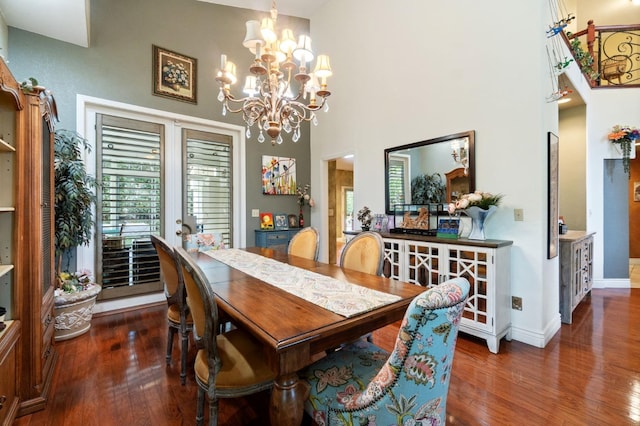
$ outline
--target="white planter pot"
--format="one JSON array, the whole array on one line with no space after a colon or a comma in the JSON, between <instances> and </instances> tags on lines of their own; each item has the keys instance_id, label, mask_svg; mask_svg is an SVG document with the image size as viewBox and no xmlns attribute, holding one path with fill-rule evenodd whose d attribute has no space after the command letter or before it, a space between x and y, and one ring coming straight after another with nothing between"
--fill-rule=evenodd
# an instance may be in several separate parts
<instances>
[{"instance_id":1,"label":"white planter pot","mask_svg":"<svg viewBox=\"0 0 640 426\"><path fill-rule=\"evenodd\" d=\"M86 332L90 329L93 310L97 296L101 290L101 285L95 285L91 288L84 291L73 293L64 293L54 297L54 304L55 326L55 341L60 341L70 339L80 335Z\"/></svg>"}]
</instances>

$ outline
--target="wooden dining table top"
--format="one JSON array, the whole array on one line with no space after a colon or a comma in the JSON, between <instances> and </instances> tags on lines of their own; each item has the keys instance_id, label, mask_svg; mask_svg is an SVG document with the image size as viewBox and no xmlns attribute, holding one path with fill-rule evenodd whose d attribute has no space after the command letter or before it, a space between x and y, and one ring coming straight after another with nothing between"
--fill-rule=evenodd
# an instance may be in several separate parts
<instances>
[{"instance_id":1,"label":"wooden dining table top","mask_svg":"<svg viewBox=\"0 0 640 426\"><path fill-rule=\"evenodd\" d=\"M357 338L367 333L402 319L410 302L426 288L356 271L343 269L338 266L306 259L271 249L252 247L244 250L304 269L357 285L399 296L400 300L347 318L312 303L216 260L204 253L196 254L197 263L207 277L217 298L217 305L233 323L249 332L264 344L266 357L278 376L272 393L271 416L272 425L301 424L303 393L295 390L298 378L296 372L313 362L313 356ZM292 399L297 403L292 406Z\"/></svg>"}]
</instances>

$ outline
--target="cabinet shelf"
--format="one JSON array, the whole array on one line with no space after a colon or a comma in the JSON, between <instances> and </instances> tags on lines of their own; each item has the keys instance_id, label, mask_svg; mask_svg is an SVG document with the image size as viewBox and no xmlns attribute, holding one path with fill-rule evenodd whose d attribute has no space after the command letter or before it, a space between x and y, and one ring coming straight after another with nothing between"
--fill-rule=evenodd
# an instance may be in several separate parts
<instances>
[{"instance_id":1,"label":"cabinet shelf","mask_svg":"<svg viewBox=\"0 0 640 426\"><path fill-rule=\"evenodd\" d=\"M0 139L0 152L15 152L15 148L11 145L4 141L5 140Z\"/></svg>"},{"instance_id":2,"label":"cabinet shelf","mask_svg":"<svg viewBox=\"0 0 640 426\"><path fill-rule=\"evenodd\" d=\"M13 270L14 266L15 265L0 265L0 277L4 276L12 270Z\"/></svg>"},{"instance_id":3,"label":"cabinet shelf","mask_svg":"<svg viewBox=\"0 0 640 426\"><path fill-rule=\"evenodd\" d=\"M14 207L10 207L0 206L0 213L5 212L14 212L15 210L15 208Z\"/></svg>"}]
</instances>

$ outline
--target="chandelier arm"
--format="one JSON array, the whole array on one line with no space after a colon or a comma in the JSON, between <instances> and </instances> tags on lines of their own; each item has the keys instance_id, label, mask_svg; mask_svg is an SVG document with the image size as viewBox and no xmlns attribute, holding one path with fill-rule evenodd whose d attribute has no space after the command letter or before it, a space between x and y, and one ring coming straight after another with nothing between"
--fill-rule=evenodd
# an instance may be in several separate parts
<instances>
[{"instance_id":1,"label":"chandelier arm","mask_svg":"<svg viewBox=\"0 0 640 426\"><path fill-rule=\"evenodd\" d=\"M244 108L244 105L248 98L244 98L238 99L233 98L225 97L224 104L226 108L229 112L234 113L242 112ZM241 104L238 108L234 109L229 103L230 102Z\"/></svg>"}]
</instances>

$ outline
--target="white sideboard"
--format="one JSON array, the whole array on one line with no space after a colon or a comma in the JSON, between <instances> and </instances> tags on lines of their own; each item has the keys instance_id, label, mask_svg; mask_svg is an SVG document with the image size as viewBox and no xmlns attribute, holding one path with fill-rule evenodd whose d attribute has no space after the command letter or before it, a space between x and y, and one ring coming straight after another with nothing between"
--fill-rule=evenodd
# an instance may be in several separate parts
<instances>
[{"instance_id":1,"label":"white sideboard","mask_svg":"<svg viewBox=\"0 0 640 426\"><path fill-rule=\"evenodd\" d=\"M593 285L593 237L594 233L589 233L585 231L568 231L567 233L559 236L560 248L560 288L559 299L561 319L563 323L572 323L572 315L573 311L586 295L590 293Z\"/></svg>"},{"instance_id":2,"label":"white sideboard","mask_svg":"<svg viewBox=\"0 0 640 426\"><path fill-rule=\"evenodd\" d=\"M513 241L499 240L489 240L445 239L428 236L382 233L385 244L385 257L383 273L386 277L427 287L435 286L451 278L465 277L471 285L469 296L460 325L460 331L486 340L489 350L494 353L498 353L500 340L504 337L511 341L510 300L510 248Z\"/></svg>"}]
</instances>

